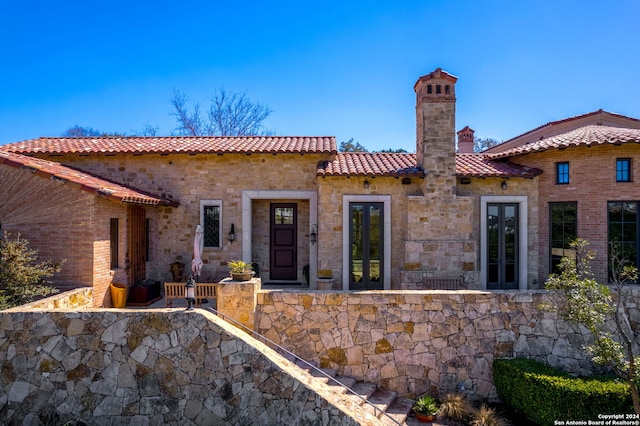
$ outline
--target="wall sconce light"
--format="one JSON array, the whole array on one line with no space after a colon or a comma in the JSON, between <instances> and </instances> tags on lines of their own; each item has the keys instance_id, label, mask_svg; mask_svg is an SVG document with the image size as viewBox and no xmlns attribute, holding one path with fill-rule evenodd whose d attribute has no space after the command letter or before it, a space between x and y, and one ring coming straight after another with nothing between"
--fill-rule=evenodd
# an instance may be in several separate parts
<instances>
[{"instance_id":1,"label":"wall sconce light","mask_svg":"<svg viewBox=\"0 0 640 426\"><path fill-rule=\"evenodd\" d=\"M186 310L192 310L195 303L195 296L196 284L193 276L190 276L187 281L185 287L185 297L187 305Z\"/></svg>"},{"instance_id":2,"label":"wall sconce light","mask_svg":"<svg viewBox=\"0 0 640 426\"><path fill-rule=\"evenodd\" d=\"M501 184L501 188L502 190L506 190L507 188L507 184L506 180L503 180Z\"/></svg>"},{"instance_id":3,"label":"wall sconce light","mask_svg":"<svg viewBox=\"0 0 640 426\"><path fill-rule=\"evenodd\" d=\"M315 244L317 241L317 226L315 223L312 227L310 235L310 240L311 244Z\"/></svg>"},{"instance_id":4,"label":"wall sconce light","mask_svg":"<svg viewBox=\"0 0 640 426\"><path fill-rule=\"evenodd\" d=\"M234 224L231 224L230 230L228 235L228 239L231 243L232 242L235 240L235 229Z\"/></svg>"},{"instance_id":5,"label":"wall sconce light","mask_svg":"<svg viewBox=\"0 0 640 426\"><path fill-rule=\"evenodd\" d=\"M364 189L369 189L369 187L370 185L368 180L365 180L364 183Z\"/></svg>"}]
</instances>

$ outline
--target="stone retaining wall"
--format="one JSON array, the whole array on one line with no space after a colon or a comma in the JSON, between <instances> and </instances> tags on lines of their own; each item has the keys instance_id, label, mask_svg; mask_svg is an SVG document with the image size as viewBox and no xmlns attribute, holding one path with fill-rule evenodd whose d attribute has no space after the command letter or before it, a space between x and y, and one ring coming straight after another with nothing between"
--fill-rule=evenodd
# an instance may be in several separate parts
<instances>
[{"instance_id":1,"label":"stone retaining wall","mask_svg":"<svg viewBox=\"0 0 640 426\"><path fill-rule=\"evenodd\" d=\"M276 355L273 351L207 311L199 310L188 312L181 309L131 310L36 311L16 309L0 313L0 424L65 424L74 420L94 425L197 425L212 424L219 425L258 424L263 425L304 424L376 425L379 421L352 403L344 396L337 396L325 385L314 382L309 374Z\"/></svg>"},{"instance_id":2,"label":"stone retaining wall","mask_svg":"<svg viewBox=\"0 0 640 426\"><path fill-rule=\"evenodd\" d=\"M591 372L593 367L582 347L590 338L586 332L558 319L556 314L538 310L540 303L552 301L550 293L540 290L495 292L467 291L452 292L434 291L313 292L273 291L259 293L256 317L256 330L294 353L323 367L335 368L341 374L369 382L411 398L426 392L444 393L462 391L473 399L497 397L492 381L492 363L495 357L527 357L537 359L578 374ZM636 341L640 341L640 286L627 286L624 291L625 300L632 313L631 318L636 334Z\"/></svg>"},{"instance_id":3,"label":"stone retaining wall","mask_svg":"<svg viewBox=\"0 0 640 426\"><path fill-rule=\"evenodd\" d=\"M83 287L61 293L27 304L4 311L7 312L16 312L35 309L40 310L65 309L78 309L91 308L93 305L93 287Z\"/></svg>"}]
</instances>

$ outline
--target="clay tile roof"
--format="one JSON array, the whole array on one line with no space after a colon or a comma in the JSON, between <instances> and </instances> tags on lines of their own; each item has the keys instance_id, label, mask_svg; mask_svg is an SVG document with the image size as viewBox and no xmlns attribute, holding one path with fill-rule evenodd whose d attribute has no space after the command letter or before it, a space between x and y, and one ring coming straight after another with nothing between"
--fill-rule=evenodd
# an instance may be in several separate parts
<instances>
[{"instance_id":1,"label":"clay tile roof","mask_svg":"<svg viewBox=\"0 0 640 426\"><path fill-rule=\"evenodd\" d=\"M391 153L376 153L362 152L350 153L340 152L333 161L322 161L318 163L317 176L357 176L380 177L385 176L398 177L402 176L415 177L425 177L427 173L421 168L417 167L415 154ZM532 178L543 172L539 169L527 167L509 162L489 159L485 154L456 154L456 175L468 177L515 177Z\"/></svg>"},{"instance_id":2,"label":"clay tile roof","mask_svg":"<svg viewBox=\"0 0 640 426\"><path fill-rule=\"evenodd\" d=\"M488 156L481 154L457 154L456 159L456 175L466 177L515 177L532 178L542 173L540 169L523 166L517 164L489 159Z\"/></svg>"},{"instance_id":3,"label":"clay tile roof","mask_svg":"<svg viewBox=\"0 0 640 426\"><path fill-rule=\"evenodd\" d=\"M189 136L143 137L134 136L130 137L46 137L14 143L0 147L1 150L29 154L121 154L125 153L140 154L157 154L184 153L188 154L209 153L223 154L230 153L250 154L255 153L293 153L297 154L312 153L324 153L335 154L337 150L335 137L303 137L257 136L228 137L220 136Z\"/></svg>"},{"instance_id":4,"label":"clay tile roof","mask_svg":"<svg viewBox=\"0 0 640 426\"><path fill-rule=\"evenodd\" d=\"M486 152L495 152L500 146L504 146L517 139L532 133L540 129L547 127L557 126L557 125L586 118L593 117L602 114L636 122L640 122L640 119L634 118L600 109L595 111L566 118L560 120L552 121L546 123L537 127L512 138L502 142L499 144L487 149Z\"/></svg>"},{"instance_id":5,"label":"clay tile roof","mask_svg":"<svg viewBox=\"0 0 640 426\"><path fill-rule=\"evenodd\" d=\"M424 177L425 173L422 169L417 167L415 154L399 153L380 153L358 152L340 152L333 161L322 161L318 163L317 176L367 176L371 177L382 176L391 176L395 177L404 176Z\"/></svg>"},{"instance_id":6,"label":"clay tile roof","mask_svg":"<svg viewBox=\"0 0 640 426\"><path fill-rule=\"evenodd\" d=\"M122 203L141 204L159 206L179 206L178 202L157 197L135 189L127 187L87 173L68 167L58 163L10 152L0 151L0 163L12 167L32 173L37 176L67 184L74 185L80 189L115 202Z\"/></svg>"},{"instance_id":7,"label":"clay tile roof","mask_svg":"<svg viewBox=\"0 0 640 426\"><path fill-rule=\"evenodd\" d=\"M583 145L588 146L595 145L614 144L614 145L631 142L640 143L640 129L624 128L593 125L589 125L568 132L563 134L520 146L501 152L493 154L486 153L488 158L495 159L515 156L535 152L544 151L550 149L563 149L572 146L578 146Z\"/></svg>"}]
</instances>

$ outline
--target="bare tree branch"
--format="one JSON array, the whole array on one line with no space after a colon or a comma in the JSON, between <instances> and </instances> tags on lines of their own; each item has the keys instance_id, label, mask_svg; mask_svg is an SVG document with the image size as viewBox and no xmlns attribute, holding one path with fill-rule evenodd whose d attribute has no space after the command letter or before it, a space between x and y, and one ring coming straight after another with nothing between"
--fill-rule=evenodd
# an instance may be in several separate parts
<instances>
[{"instance_id":1,"label":"bare tree branch","mask_svg":"<svg viewBox=\"0 0 640 426\"><path fill-rule=\"evenodd\" d=\"M187 104L189 100L187 96L176 89L170 101L175 111L172 113L176 118L178 125L175 130L181 135L190 136L199 136L204 134L202 120L200 116L199 103L194 103L193 108L193 112L190 112Z\"/></svg>"},{"instance_id":2,"label":"bare tree branch","mask_svg":"<svg viewBox=\"0 0 640 426\"><path fill-rule=\"evenodd\" d=\"M189 100L183 93L176 91L170 101L174 109L173 113L178 123L176 130L183 135L207 135L232 136L269 135L274 134L264 127L263 123L268 117L272 111L268 106L250 101L244 93L228 92L221 88L213 95L206 119L201 118L198 102L193 104L193 111L189 110L188 104Z\"/></svg>"}]
</instances>

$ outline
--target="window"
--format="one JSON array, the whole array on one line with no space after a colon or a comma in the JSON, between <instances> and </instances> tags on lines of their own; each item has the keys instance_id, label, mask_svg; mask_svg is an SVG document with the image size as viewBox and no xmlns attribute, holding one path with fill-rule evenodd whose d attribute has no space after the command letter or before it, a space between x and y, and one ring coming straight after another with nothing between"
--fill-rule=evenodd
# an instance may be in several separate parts
<instances>
[{"instance_id":1,"label":"window","mask_svg":"<svg viewBox=\"0 0 640 426\"><path fill-rule=\"evenodd\" d=\"M222 247L222 242L221 237L222 233L221 226L222 228L221 212L222 202L219 200L203 200L201 203L201 221L203 232L204 247Z\"/></svg>"},{"instance_id":2,"label":"window","mask_svg":"<svg viewBox=\"0 0 640 426\"><path fill-rule=\"evenodd\" d=\"M616 182L631 182L631 158L621 158L616 160Z\"/></svg>"},{"instance_id":3,"label":"window","mask_svg":"<svg viewBox=\"0 0 640 426\"><path fill-rule=\"evenodd\" d=\"M559 184L568 184L569 182L569 163L567 162L559 162L561 163L556 163L556 183Z\"/></svg>"},{"instance_id":4,"label":"window","mask_svg":"<svg viewBox=\"0 0 640 426\"><path fill-rule=\"evenodd\" d=\"M639 202L608 202L608 232L609 256L612 256L612 248L615 248L615 253L620 259L624 259L628 261L630 265L638 266L638 244L639 240L638 235L639 223L638 208Z\"/></svg>"},{"instance_id":5,"label":"window","mask_svg":"<svg viewBox=\"0 0 640 426\"><path fill-rule=\"evenodd\" d=\"M275 224L285 224L290 225L294 224L294 208L290 207L275 207L274 212L273 219Z\"/></svg>"},{"instance_id":6,"label":"window","mask_svg":"<svg viewBox=\"0 0 640 426\"><path fill-rule=\"evenodd\" d=\"M577 238L577 202L558 202L549 204L550 220L549 226L550 232L550 272L555 273L561 272L557 269L563 256L571 256L570 243Z\"/></svg>"},{"instance_id":7,"label":"window","mask_svg":"<svg viewBox=\"0 0 640 426\"><path fill-rule=\"evenodd\" d=\"M119 254L118 248L119 236L119 218L111 218L110 221L110 269L117 269L119 266L118 260Z\"/></svg>"}]
</instances>

